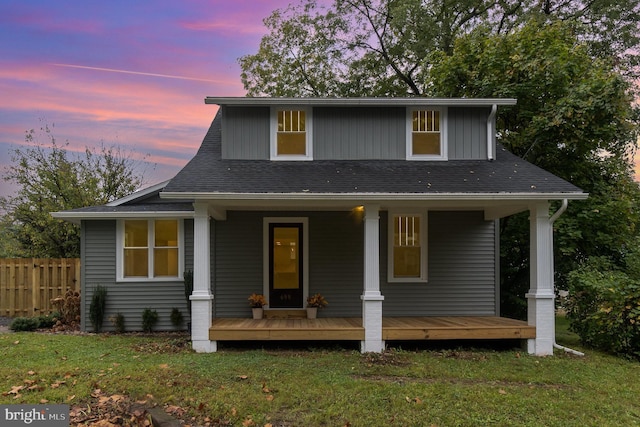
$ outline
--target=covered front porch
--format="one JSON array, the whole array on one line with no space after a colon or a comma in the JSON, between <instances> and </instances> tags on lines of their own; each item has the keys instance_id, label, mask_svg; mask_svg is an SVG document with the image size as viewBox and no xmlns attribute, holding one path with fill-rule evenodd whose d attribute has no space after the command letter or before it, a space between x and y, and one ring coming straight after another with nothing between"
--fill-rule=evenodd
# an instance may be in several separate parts
<instances>
[{"instance_id":1,"label":"covered front porch","mask_svg":"<svg viewBox=\"0 0 640 427\"><path fill-rule=\"evenodd\" d=\"M209 329L209 340L214 341L285 341L289 340L322 341L362 341L366 338L362 318L319 318L315 319L297 318L266 318L257 320L245 318L218 318L213 320L212 325ZM445 340L471 339L475 340L490 339L534 339L536 335L536 328L523 321L493 316L455 317L382 317L382 339L386 341Z\"/></svg>"}]
</instances>

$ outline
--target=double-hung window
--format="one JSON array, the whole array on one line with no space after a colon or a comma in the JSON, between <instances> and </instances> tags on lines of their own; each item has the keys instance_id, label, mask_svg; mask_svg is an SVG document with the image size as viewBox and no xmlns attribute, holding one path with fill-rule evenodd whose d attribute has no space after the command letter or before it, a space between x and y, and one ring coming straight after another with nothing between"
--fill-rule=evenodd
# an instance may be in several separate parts
<instances>
[{"instance_id":1,"label":"double-hung window","mask_svg":"<svg viewBox=\"0 0 640 427\"><path fill-rule=\"evenodd\" d=\"M426 107L410 108L407 111L407 158L414 160L447 160L446 132L446 109L442 108Z\"/></svg>"},{"instance_id":2,"label":"double-hung window","mask_svg":"<svg viewBox=\"0 0 640 427\"><path fill-rule=\"evenodd\" d=\"M122 280L161 279L180 278L183 255L182 232L182 221L177 219L133 219L118 221L118 255L117 259L118 277Z\"/></svg>"},{"instance_id":3,"label":"double-hung window","mask_svg":"<svg viewBox=\"0 0 640 427\"><path fill-rule=\"evenodd\" d=\"M302 108L296 107L286 108L272 107L271 156L271 160L312 160L311 130L311 110L307 108Z\"/></svg>"},{"instance_id":4,"label":"double-hung window","mask_svg":"<svg viewBox=\"0 0 640 427\"><path fill-rule=\"evenodd\" d=\"M389 274L388 281L393 282L423 282L427 280L427 213L400 213L398 214L390 214L388 235L389 239L389 249L388 253L389 263L388 268Z\"/></svg>"}]
</instances>

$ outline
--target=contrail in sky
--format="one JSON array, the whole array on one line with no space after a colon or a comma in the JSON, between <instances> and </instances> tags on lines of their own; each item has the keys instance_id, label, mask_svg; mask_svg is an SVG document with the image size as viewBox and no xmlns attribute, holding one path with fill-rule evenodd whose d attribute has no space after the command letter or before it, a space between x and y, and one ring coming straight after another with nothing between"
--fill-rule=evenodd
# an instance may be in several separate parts
<instances>
[{"instance_id":1,"label":"contrail in sky","mask_svg":"<svg viewBox=\"0 0 640 427\"><path fill-rule=\"evenodd\" d=\"M53 63L52 65L62 67L74 68L119 73L139 75L156 77L176 79L198 81L217 83L225 83L218 80L214 80L199 78L187 77L153 73L137 72L135 71L121 70L105 68L66 64Z\"/></svg>"}]
</instances>

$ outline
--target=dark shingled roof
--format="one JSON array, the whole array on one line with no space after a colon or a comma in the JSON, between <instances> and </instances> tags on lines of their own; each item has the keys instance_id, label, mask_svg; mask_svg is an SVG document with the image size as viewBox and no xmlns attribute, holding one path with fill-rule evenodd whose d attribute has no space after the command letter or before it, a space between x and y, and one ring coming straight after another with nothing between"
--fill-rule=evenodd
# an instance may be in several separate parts
<instances>
[{"instance_id":1,"label":"dark shingled roof","mask_svg":"<svg viewBox=\"0 0 640 427\"><path fill-rule=\"evenodd\" d=\"M354 193L418 194L458 193L481 194L519 193L523 194L550 193L583 193L580 189L566 181L516 156L499 146L495 160L408 161L404 160L324 160L302 161L236 160L221 159L221 113L217 114L197 154L162 191L172 193L201 193L278 194L305 193L327 194Z\"/></svg>"},{"instance_id":2,"label":"dark shingled roof","mask_svg":"<svg viewBox=\"0 0 640 427\"><path fill-rule=\"evenodd\" d=\"M69 212L88 213L120 213L124 212L128 213L151 212L188 212L194 210L193 203L176 203L164 202L166 203L138 204L127 204L115 206L110 206L104 205L87 207L75 209Z\"/></svg>"}]
</instances>

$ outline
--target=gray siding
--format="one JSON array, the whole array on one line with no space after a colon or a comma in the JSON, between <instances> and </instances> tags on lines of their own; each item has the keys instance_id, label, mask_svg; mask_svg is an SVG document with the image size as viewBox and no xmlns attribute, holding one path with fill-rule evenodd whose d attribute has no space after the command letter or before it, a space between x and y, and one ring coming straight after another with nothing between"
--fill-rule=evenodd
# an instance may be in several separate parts
<instances>
[{"instance_id":1,"label":"gray siding","mask_svg":"<svg viewBox=\"0 0 640 427\"><path fill-rule=\"evenodd\" d=\"M363 286L363 222L348 212L228 212L227 220L216 223L216 237L215 249L218 254L214 271L216 315L220 317L250 317L250 309L246 300L249 294L263 291L263 217L309 217L309 294L322 293L330 304L319 316L336 317L361 317L361 297ZM429 213L429 234L428 283L387 283L387 213L382 211L380 229L381 242L380 251L381 290L384 296L383 313L388 316L489 315L497 314L496 291L495 222L484 221L482 212L434 212Z\"/></svg>"},{"instance_id":2,"label":"gray siding","mask_svg":"<svg viewBox=\"0 0 640 427\"><path fill-rule=\"evenodd\" d=\"M314 159L320 160L369 159L406 159L406 108L386 108L313 108L313 149Z\"/></svg>"},{"instance_id":3,"label":"gray siding","mask_svg":"<svg viewBox=\"0 0 640 427\"><path fill-rule=\"evenodd\" d=\"M113 326L108 318L119 312L124 315L126 330L130 331L141 330L141 316L144 308L149 307L156 310L159 315L159 320L156 326L156 330L174 330L170 320L170 314L173 307L180 309L185 319L185 327L188 320L188 314L184 291L184 285L182 281L170 282L138 282L116 283L116 220L107 221L83 221L82 226L84 239L82 257L83 278L82 289L82 330L92 330L92 326L89 320L89 310L92 296L96 286L101 285L107 288L106 314L103 324L104 330L109 331L113 330ZM185 221L185 242L193 242L193 221ZM185 260L192 265L193 261L193 249L185 251Z\"/></svg>"},{"instance_id":4,"label":"gray siding","mask_svg":"<svg viewBox=\"0 0 640 427\"><path fill-rule=\"evenodd\" d=\"M485 108L470 108L450 107L448 110L448 138L449 142L448 151L448 158L452 160L473 159L487 159L487 120L490 110Z\"/></svg>"},{"instance_id":5,"label":"gray siding","mask_svg":"<svg viewBox=\"0 0 640 427\"><path fill-rule=\"evenodd\" d=\"M317 160L374 160L378 159L401 160L406 158L406 109L401 107L369 107L365 108L333 107L315 107L312 112L313 128L313 158ZM227 107L224 111L222 128L223 136L222 154L223 158L236 159L270 159L270 109L266 107ZM486 121L489 113L489 108L469 107L449 107L448 112L448 154L450 160L469 159L485 159L487 155Z\"/></svg>"},{"instance_id":6,"label":"gray siding","mask_svg":"<svg viewBox=\"0 0 640 427\"><path fill-rule=\"evenodd\" d=\"M222 157L230 159L241 159L262 160L270 158L270 109L263 107L225 107L223 116L222 129L222 136L223 140L222 149Z\"/></svg>"},{"instance_id":7,"label":"gray siding","mask_svg":"<svg viewBox=\"0 0 640 427\"><path fill-rule=\"evenodd\" d=\"M387 241L386 232L382 234L381 263L384 267L381 290L385 298L383 305L383 316L432 316L455 315L496 315L497 309L495 285L496 281L495 240L495 221L484 221L482 212L443 212L433 211L429 213L428 283L386 283Z\"/></svg>"},{"instance_id":8,"label":"gray siding","mask_svg":"<svg viewBox=\"0 0 640 427\"><path fill-rule=\"evenodd\" d=\"M362 226L347 212L244 212L232 211L227 213L227 221L216 222L216 236L215 249L218 254L214 271L215 293L214 303L216 315L220 317L250 317L250 308L246 299L252 292L263 293L263 217L308 217L309 225L309 294L321 292L330 303L330 309L320 313L320 316L360 316L361 311L362 275Z\"/></svg>"}]
</instances>

